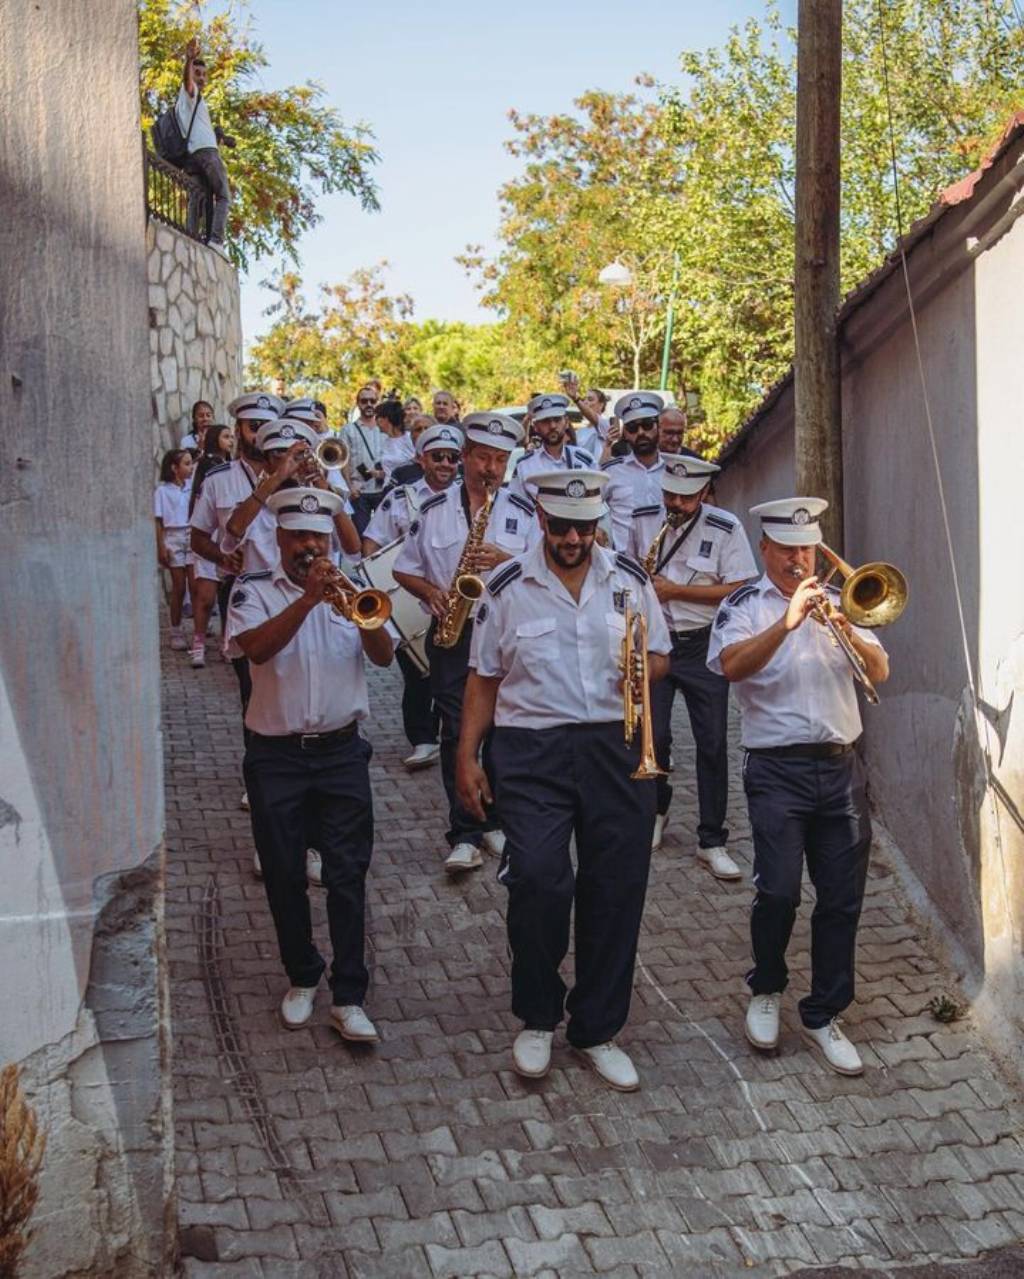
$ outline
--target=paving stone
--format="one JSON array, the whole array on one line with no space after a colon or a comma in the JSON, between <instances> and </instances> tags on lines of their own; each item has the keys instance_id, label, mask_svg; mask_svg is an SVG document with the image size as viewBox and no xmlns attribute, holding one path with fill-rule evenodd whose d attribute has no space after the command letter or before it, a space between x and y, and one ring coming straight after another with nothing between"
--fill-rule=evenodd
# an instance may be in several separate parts
<instances>
[{"instance_id":1,"label":"paving stone","mask_svg":"<svg viewBox=\"0 0 1024 1279\"><path fill-rule=\"evenodd\" d=\"M574 1269L581 1273L586 1273L590 1270L589 1259L582 1247L579 1239L573 1234L567 1234L552 1238L547 1238L537 1241L526 1241L513 1237L505 1240L505 1248L511 1260L515 1275L537 1275L547 1272L562 1276Z\"/></svg>"},{"instance_id":2,"label":"paving stone","mask_svg":"<svg viewBox=\"0 0 1024 1279\"><path fill-rule=\"evenodd\" d=\"M484 1275L500 1277L511 1276L514 1272L507 1253L499 1242L492 1241L475 1248L448 1249L437 1245L427 1245L426 1252L433 1274L439 1279L457 1278L468 1275Z\"/></svg>"}]
</instances>

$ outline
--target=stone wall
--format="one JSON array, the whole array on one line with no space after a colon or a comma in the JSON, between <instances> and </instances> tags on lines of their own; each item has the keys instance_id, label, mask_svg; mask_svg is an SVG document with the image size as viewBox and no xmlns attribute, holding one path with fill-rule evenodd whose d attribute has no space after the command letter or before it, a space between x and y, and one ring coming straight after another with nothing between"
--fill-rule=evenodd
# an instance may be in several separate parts
<instances>
[{"instance_id":1,"label":"stone wall","mask_svg":"<svg viewBox=\"0 0 1024 1279\"><path fill-rule=\"evenodd\" d=\"M242 343L239 284L235 267L214 251L171 228L151 220L146 229L149 318L150 371L155 454L177 446L181 438L190 431L190 407L195 400L204 399L213 404L217 422L227 421L226 406L242 389Z\"/></svg>"}]
</instances>

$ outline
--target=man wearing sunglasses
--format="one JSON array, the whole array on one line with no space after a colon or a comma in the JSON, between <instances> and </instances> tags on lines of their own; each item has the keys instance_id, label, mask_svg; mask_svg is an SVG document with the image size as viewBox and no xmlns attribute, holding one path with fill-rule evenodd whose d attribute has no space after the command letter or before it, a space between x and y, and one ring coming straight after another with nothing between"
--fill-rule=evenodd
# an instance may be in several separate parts
<instances>
[{"instance_id":1,"label":"man wearing sunglasses","mask_svg":"<svg viewBox=\"0 0 1024 1279\"><path fill-rule=\"evenodd\" d=\"M569 399L564 394L537 394L529 400L527 407L530 423L541 439L541 446L523 456L517 464L510 485L512 491L528 497L527 483L531 475L557 469L595 469L596 461L589 452L566 441L569 424Z\"/></svg>"},{"instance_id":2,"label":"man wearing sunglasses","mask_svg":"<svg viewBox=\"0 0 1024 1279\"><path fill-rule=\"evenodd\" d=\"M608 477L598 470L559 471L531 475L544 540L492 575L474 627L457 770L459 800L480 817L494 796L507 840L499 878L509 892L507 927L512 959L512 1010L525 1026L513 1044L513 1068L521 1075L537 1079L549 1071L553 1033L568 1011L567 1038L608 1085L624 1092L639 1088L639 1077L628 1055L613 1042L628 1017L637 944L646 891L656 799L654 782L630 777L639 762L640 738L624 742L621 660L627 608L647 618L648 675L652 682L666 674L670 644L662 612L648 575L635 560L594 545ZM567 952L575 903L575 984L568 996L558 970ZM477 756L493 725L490 750L494 789ZM575 834L578 869L574 875L569 843Z\"/></svg>"},{"instance_id":3,"label":"man wearing sunglasses","mask_svg":"<svg viewBox=\"0 0 1024 1279\"><path fill-rule=\"evenodd\" d=\"M613 547L618 550L628 550L633 509L659 502L661 497L661 464L658 446L659 416L665 406L662 397L652 392L635 391L619 398L615 406L615 414L622 422L622 437L632 450L625 456L611 458L601 466L610 478L605 498L610 511Z\"/></svg>"},{"instance_id":4,"label":"man wearing sunglasses","mask_svg":"<svg viewBox=\"0 0 1024 1279\"><path fill-rule=\"evenodd\" d=\"M339 434L349 450L349 459L344 472L354 507L354 522L361 533L365 529L383 494L385 474L380 461L386 437L377 424L376 409L380 396L374 384L366 384L357 393L357 417L343 427Z\"/></svg>"}]
</instances>

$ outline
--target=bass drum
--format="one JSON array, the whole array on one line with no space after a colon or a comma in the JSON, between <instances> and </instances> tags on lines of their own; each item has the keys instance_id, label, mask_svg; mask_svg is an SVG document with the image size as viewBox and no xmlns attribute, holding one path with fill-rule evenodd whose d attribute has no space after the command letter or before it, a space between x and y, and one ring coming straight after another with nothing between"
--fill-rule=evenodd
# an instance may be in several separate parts
<instances>
[{"instance_id":1,"label":"bass drum","mask_svg":"<svg viewBox=\"0 0 1024 1279\"><path fill-rule=\"evenodd\" d=\"M404 649L420 671L425 675L429 672L425 642L432 615L425 611L419 599L399 585L394 579L393 567L405 538L400 537L362 560L359 567L359 575L369 586L387 593L393 606L390 621L400 636L400 647Z\"/></svg>"}]
</instances>

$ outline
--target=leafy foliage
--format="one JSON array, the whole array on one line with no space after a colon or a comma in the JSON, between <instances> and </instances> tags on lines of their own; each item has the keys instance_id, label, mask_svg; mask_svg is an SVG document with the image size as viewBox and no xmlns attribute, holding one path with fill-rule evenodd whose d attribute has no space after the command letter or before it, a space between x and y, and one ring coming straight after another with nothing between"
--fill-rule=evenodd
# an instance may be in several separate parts
<instances>
[{"instance_id":1,"label":"leafy foliage","mask_svg":"<svg viewBox=\"0 0 1024 1279\"><path fill-rule=\"evenodd\" d=\"M208 0L139 0L139 35L143 129L148 129L157 115L175 102L181 84L184 49L191 37L197 36L209 74L206 96L214 122L237 140L237 149L224 152L233 192L229 243L234 260L245 268L254 257L281 251L294 260L298 238L320 220L316 205L317 196L342 191L356 196L367 210L379 207L371 171L378 158L366 125L345 126L337 110L323 104L324 91L315 81L274 91L257 87L258 73L269 64L265 52L239 14L244 14L244 3L211 12Z\"/></svg>"}]
</instances>

